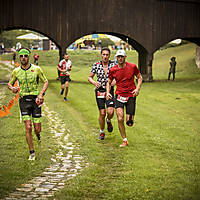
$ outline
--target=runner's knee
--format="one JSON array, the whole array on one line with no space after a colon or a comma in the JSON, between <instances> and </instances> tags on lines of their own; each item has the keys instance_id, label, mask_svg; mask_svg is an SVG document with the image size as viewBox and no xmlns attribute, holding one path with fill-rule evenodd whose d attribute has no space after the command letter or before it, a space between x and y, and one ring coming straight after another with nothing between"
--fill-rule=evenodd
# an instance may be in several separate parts
<instances>
[{"instance_id":1,"label":"runner's knee","mask_svg":"<svg viewBox=\"0 0 200 200\"><path fill-rule=\"evenodd\" d=\"M30 133L32 130L32 126L31 122L25 122L25 124L26 132Z\"/></svg>"},{"instance_id":2,"label":"runner's knee","mask_svg":"<svg viewBox=\"0 0 200 200\"><path fill-rule=\"evenodd\" d=\"M118 123L123 123L124 121L124 117L122 116L118 116Z\"/></svg>"},{"instance_id":3,"label":"runner's knee","mask_svg":"<svg viewBox=\"0 0 200 200\"><path fill-rule=\"evenodd\" d=\"M34 126L34 131L37 135L38 134L41 132L41 126L37 126L35 128Z\"/></svg>"},{"instance_id":4,"label":"runner's knee","mask_svg":"<svg viewBox=\"0 0 200 200\"><path fill-rule=\"evenodd\" d=\"M106 116L106 113L100 113L100 117L103 118L107 117Z\"/></svg>"},{"instance_id":5,"label":"runner's knee","mask_svg":"<svg viewBox=\"0 0 200 200\"><path fill-rule=\"evenodd\" d=\"M101 109L99 112L99 116L102 118L105 118L106 114L106 110L105 109Z\"/></svg>"}]
</instances>

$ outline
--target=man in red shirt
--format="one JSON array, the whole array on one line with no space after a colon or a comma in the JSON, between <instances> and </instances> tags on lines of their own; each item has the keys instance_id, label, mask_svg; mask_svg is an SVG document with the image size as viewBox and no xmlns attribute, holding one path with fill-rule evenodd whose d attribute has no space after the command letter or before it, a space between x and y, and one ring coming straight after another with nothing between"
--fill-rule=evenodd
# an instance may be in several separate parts
<instances>
[{"instance_id":1,"label":"man in red shirt","mask_svg":"<svg viewBox=\"0 0 200 200\"><path fill-rule=\"evenodd\" d=\"M125 61L126 57L126 54L124 50L118 50L116 54L116 56L118 64L111 68L109 72L107 86L106 85L107 94L106 96L107 100L113 97L110 93L111 83L114 78L116 81L116 89L115 94L116 92L115 103L115 107L118 120L118 124L119 130L123 139L123 144L119 147L124 147L128 145L124 123L124 105L126 108L126 124L129 126L133 126L135 112L136 96L138 96L141 87L142 81L142 77L139 70L135 64L132 64ZM136 88L135 81L135 76L137 77L138 81L137 87Z\"/></svg>"},{"instance_id":2,"label":"man in red shirt","mask_svg":"<svg viewBox=\"0 0 200 200\"><path fill-rule=\"evenodd\" d=\"M60 72L61 84L61 90L60 94L63 95L65 89L64 100L65 101L69 100L67 98L69 85L70 79L70 72L72 68L72 63L69 59L69 57L68 53L65 53L64 58L65 59L62 59L59 63L57 68Z\"/></svg>"},{"instance_id":3,"label":"man in red shirt","mask_svg":"<svg viewBox=\"0 0 200 200\"><path fill-rule=\"evenodd\" d=\"M37 65L38 65L39 56L36 52L36 55L35 53L33 57L34 59L34 64Z\"/></svg>"}]
</instances>

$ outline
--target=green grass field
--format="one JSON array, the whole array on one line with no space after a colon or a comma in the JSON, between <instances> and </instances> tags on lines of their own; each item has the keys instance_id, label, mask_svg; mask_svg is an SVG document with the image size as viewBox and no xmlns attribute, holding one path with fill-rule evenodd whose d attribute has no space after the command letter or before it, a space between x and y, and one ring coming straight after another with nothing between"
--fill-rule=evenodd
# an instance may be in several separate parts
<instances>
[{"instance_id":1,"label":"green grass field","mask_svg":"<svg viewBox=\"0 0 200 200\"><path fill-rule=\"evenodd\" d=\"M101 59L98 51L69 51L70 58L73 64L68 102L64 102L59 94L60 88L60 82L56 81L57 73L58 51L39 52L40 58L39 63L49 80L49 86L45 99L50 109L58 112L70 131L70 137L73 142L80 144L79 153L85 158L85 162L89 163L78 176L66 182L64 189L58 191L53 199L77 199L100 199L169 200L198 200L200 196L200 152L199 148L200 142L200 105L200 71L196 66L194 61L195 49L195 44L188 44L160 51L154 55L153 70L154 83L143 83L137 104L134 128L126 127L129 146L122 149L118 147L122 141L117 126L116 114L113 120L114 129L113 133L106 132L106 138L103 142L98 140L99 129L98 120L98 113L94 93L94 88L87 80L92 64ZM40 174L51 162L51 155L56 154L58 149L47 124L47 119L43 117L42 146L37 145L35 138L36 150L39 155L37 161L31 165L27 160L28 154L27 144L25 140L24 125L19 123L19 115L18 106L11 109L12 116L0 119L0 136L1 140L0 153L0 199L33 177ZM177 72L175 81L167 81L169 66L169 60L171 56L177 56ZM0 101L1 105L6 103L13 95L6 89L7 85L0 85L0 89L5 95ZM137 63L137 53L133 51L127 53L127 61ZM5 55L2 59L10 59L12 55ZM115 57L113 51L111 58Z\"/></svg>"}]
</instances>

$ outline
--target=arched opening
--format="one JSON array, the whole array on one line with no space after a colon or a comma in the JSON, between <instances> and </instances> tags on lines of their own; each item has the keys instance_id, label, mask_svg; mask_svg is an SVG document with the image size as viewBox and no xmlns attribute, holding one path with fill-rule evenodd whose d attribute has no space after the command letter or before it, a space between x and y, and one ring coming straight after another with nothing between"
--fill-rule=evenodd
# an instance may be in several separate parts
<instances>
[{"instance_id":1,"label":"arched opening","mask_svg":"<svg viewBox=\"0 0 200 200\"><path fill-rule=\"evenodd\" d=\"M15 42L15 41L20 42L31 49L45 50L47 50L56 49L60 47L53 38L48 35L47 34L40 31L41 30L36 30L31 28L25 27L15 27L9 28L9 27L0 31L0 40L4 39L5 37L4 38L5 34L10 40L10 43L7 44L10 49L13 43L12 42L12 41ZM23 37L20 38L19 36L20 36L32 33L33 35L28 36L23 38ZM35 42L36 45L32 47L26 45L31 45L32 42ZM54 47L51 47L52 46ZM38 48L39 46L39 49Z\"/></svg>"},{"instance_id":2,"label":"arched opening","mask_svg":"<svg viewBox=\"0 0 200 200\"><path fill-rule=\"evenodd\" d=\"M88 69L89 65L91 68L93 64L101 60L100 51L102 47L108 47L111 51L110 61L115 59L116 50L120 49L124 49L126 52L127 56L126 61L128 62L135 63L138 67L138 52L135 47L132 44L133 44L133 40L130 40L130 43L128 37L111 33L106 32L97 32L93 33L89 33L85 35L83 35L79 38L76 38L67 48L68 53L73 64L73 70L81 70L80 69L84 68L84 66L80 64L81 62L80 60L74 59L77 57L81 55L81 56L83 60L87 57L90 61L91 62L86 65L88 71ZM73 78L73 71L72 72L72 80L75 81L82 81L87 80L87 77L83 78L83 76L81 76ZM91 70L90 67L88 72ZM85 63L87 62L86 60Z\"/></svg>"},{"instance_id":3,"label":"arched opening","mask_svg":"<svg viewBox=\"0 0 200 200\"><path fill-rule=\"evenodd\" d=\"M125 49L127 52L127 61L137 64L143 76L144 81L151 81L153 78L151 72L151 68L153 57L152 55L148 53L146 49L139 43L135 40L134 39L122 34L110 32L103 32L97 33L96 31L89 35L96 35L101 34L108 35L112 37L117 37L121 42L110 44L105 46L110 46L111 51L112 50L121 49ZM86 47L90 47L88 48L95 50L101 49L99 48L106 45L99 44L99 40L93 42L91 45L86 43L84 45L81 49L89 49ZM77 40L73 42L70 46L70 49L74 49L75 44L76 45L76 41L78 41L83 44L83 40L84 36L80 38L76 38ZM134 59L131 59L131 53L137 54L137 56L134 56ZM75 49L79 49L81 48L76 46L75 48Z\"/></svg>"},{"instance_id":4,"label":"arched opening","mask_svg":"<svg viewBox=\"0 0 200 200\"><path fill-rule=\"evenodd\" d=\"M199 39L191 38L185 40L186 38L183 39L177 38L163 45L154 53L153 74L154 78L157 80L169 80L167 79L173 80L172 76L173 72L172 74L173 69L171 67L171 58L174 57L176 58L176 65L174 75L175 73L175 80L188 79L194 79L198 77L200 71L197 65L197 61L198 63L200 59L199 56L199 52L197 57L197 51L198 53L199 49L198 45L200 40Z\"/></svg>"},{"instance_id":5,"label":"arched opening","mask_svg":"<svg viewBox=\"0 0 200 200\"><path fill-rule=\"evenodd\" d=\"M60 48L59 46L54 39L51 38L46 34L36 30L19 27L11 27L13 28L8 28L4 30L1 30L0 37L0 48L3 43L4 49L3 51L1 47L0 49L0 54L8 54L4 57L8 60L12 60L13 59L13 55L18 49L22 47L26 47L30 49L32 51L32 55L30 60L33 64L34 60L33 55L35 54L39 54L40 58L39 59L39 64L43 64L45 62L42 55L43 55L45 51L54 50L55 61L58 62L59 58L58 49ZM16 59L18 59L17 56Z\"/></svg>"}]
</instances>

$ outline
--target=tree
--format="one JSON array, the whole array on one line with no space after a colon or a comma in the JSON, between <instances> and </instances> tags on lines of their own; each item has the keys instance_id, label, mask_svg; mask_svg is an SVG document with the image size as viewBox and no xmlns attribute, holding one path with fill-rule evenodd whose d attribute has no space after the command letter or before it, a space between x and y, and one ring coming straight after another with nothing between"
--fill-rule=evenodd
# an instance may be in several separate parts
<instances>
[{"instance_id":1,"label":"tree","mask_svg":"<svg viewBox=\"0 0 200 200\"><path fill-rule=\"evenodd\" d=\"M19 42L23 45L22 46L30 48L30 44L34 43L33 42L32 40L24 40L16 39L18 36L26 34L31 32L32 31L18 29L18 30L3 31L0 35L0 43L3 42L6 49L7 48L11 48L17 45L15 44L18 42Z\"/></svg>"}]
</instances>

